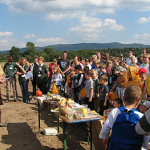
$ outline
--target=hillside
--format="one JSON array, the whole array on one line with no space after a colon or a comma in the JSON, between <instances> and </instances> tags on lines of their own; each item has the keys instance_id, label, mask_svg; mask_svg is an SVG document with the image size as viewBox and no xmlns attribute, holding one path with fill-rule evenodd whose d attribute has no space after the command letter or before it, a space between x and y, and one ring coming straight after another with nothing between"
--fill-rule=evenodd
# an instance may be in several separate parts
<instances>
[{"instance_id":1,"label":"hillside","mask_svg":"<svg viewBox=\"0 0 150 150\"><path fill-rule=\"evenodd\" d=\"M150 48L150 45L136 44L138 43L130 44L124 44L116 42L111 42L113 43L86 43L70 44L64 44L50 45L43 47L36 47L36 50L41 50L46 47L51 47L55 49L55 51L68 51L73 50L77 51L75 50L88 49L101 49L116 48L121 48L119 49L126 48ZM22 48L21 47L20 52L24 52L26 49L27 48ZM9 49L8 51L0 51L0 53L8 53Z\"/></svg>"}]
</instances>

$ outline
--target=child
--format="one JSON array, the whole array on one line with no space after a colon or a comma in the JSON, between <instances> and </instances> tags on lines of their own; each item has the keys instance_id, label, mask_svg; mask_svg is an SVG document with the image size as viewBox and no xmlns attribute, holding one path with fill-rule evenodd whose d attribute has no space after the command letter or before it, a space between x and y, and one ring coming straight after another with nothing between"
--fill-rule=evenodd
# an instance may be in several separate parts
<instances>
[{"instance_id":1,"label":"child","mask_svg":"<svg viewBox=\"0 0 150 150\"><path fill-rule=\"evenodd\" d=\"M116 74L118 74L118 77L116 82L112 88L110 92L111 92L115 91L116 88L116 94L117 92L118 98L124 99L123 98L125 88L121 85L121 83L126 82L127 82L127 78L124 76L124 72L125 70L122 66L118 66L116 70Z\"/></svg>"},{"instance_id":2,"label":"child","mask_svg":"<svg viewBox=\"0 0 150 150\"><path fill-rule=\"evenodd\" d=\"M94 68L91 72L92 78L94 82L94 90L93 94L94 106L96 112L99 112L99 99L97 98L98 92L98 88L100 83L97 75L97 72Z\"/></svg>"},{"instance_id":3,"label":"child","mask_svg":"<svg viewBox=\"0 0 150 150\"><path fill-rule=\"evenodd\" d=\"M146 113L146 112L150 107L150 101L148 101L144 102L141 106L140 104L140 112L145 113Z\"/></svg>"},{"instance_id":4,"label":"child","mask_svg":"<svg viewBox=\"0 0 150 150\"><path fill-rule=\"evenodd\" d=\"M107 75L106 68L106 64L102 64L104 63L100 64L99 69L100 67L100 75L99 80L100 78L103 74L105 74Z\"/></svg>"},{"instance_id":5,"label":"child","mask_svg":"<svg viewBox=\"0 0 150 150\"><path fill-rule=\"evenodd\" d=\"M60 68L58 67L53 67L52 83L53 81L55 83L59 91L60 96L61 94L61 83L63 80L62 76L60 72Z\"/></svg>"},{"instance_id":6,"label":"child","mask_svg":"<svg viewBox=\"0 0 150 150\"><path fill-rule=\"evenodd\" d=\"M78 103L79 98L79 94L82 89L84 86L84 79L85 81L84 74L82 72L82 67L80 65L76 65L75 68L75 72L77 75L74 80L73 86L74 90L74 101Z\"/></svg>"},{"instance_id":7,"label":"child","mask_svg":"<svg viewBox=\"0 0 150 150\"><path fill-rule=\"evenodd\" d=\"M74 97L74 89L72 88L73 86L72 85L75 78L75 69L72 67L71 66L70 73L67 77L67 80L66 81L69 92L69 97L73 99Z\"/></svg>"},{"instance_id":8,"label":"child","mask_svg":"<svg viewBox=\"0 0 150 150\"><path fill-rule=\"evenodd\" d=\"M90 64L90 60L87 58L86 57L84 67L87 67L85 66L89 67L89 70L91 70L92 66Z\"/></svg>"},{"instance_id":9,"label":"child","mask_svg":"<svg viewBox=\"0 0 150 150\"><path fill-rule=\"evenodd\" d=\"M137 111L136 109L140 102L142 98L142 93L141 89L138 86L132 85L128 87L127 88L125 92L123 101L125 106L125 107L114 108L110 113L100 133L99 138L104 139L105 139L104 142L106 142L109 137L111 129L112 131L112 132L108 145L108 150L141 150L142 144L144 147L144 148L148 149L148 138L145 136L143 140L143 136L137 134L135 130L135 126L138 121L142 116L143 114Z\"/></svg>"},{"instance_id":10,"label":"child","mask_svg":"<svg viewBox=\"0 0 150 150\"><path fill-rule=\"evenodd\" d=\"M108 82L108 76L104 74L104 75L101 76L100 81L100 86L98 92L98 96L96 97L100 98L100 105L99 103L100 109L99 114L102 115L103 115L103 111L106 109L108 109L108 95L109 91Z\"/></svg>"},{"instance_id":11,"label":"child","mask_svg":"<svg viewBox=\"0 0 150 150\"><path fill-rule=\"evenodd\" d=\"M108 60L106 63L106 71L109 78L108 84L111 90L112 86L112 61Z\"/></svg>"},{"instance_id":12,"label":"child","mask_svg":"<svg viewBox=\"0 0 150 150\"><path fill-rule=\"evenodd\" d=\"M101 72L99 68L100 64L100 60L95 60L94 62L95 68L93 68L97 71L98 77L99 79Z\"/></svg>"},{"instance_id":13,"label":"child","mask_svg":"<svg viewBox=\"0 0 150 150\"><path fill-rule=\"evenodd\" d=\"M122 106L122 99L118 98L114 100L113 104L114 108L117 108Z\"/></svg>"},{"instance_id":14,"label":"child","mask_svg":"<svg viewBox=\"0 0 150 150\"><path fill-rule=\"evenodd\" d=\"M88 104L88 107L92 110L94 110L94 103L92 99L93 95L93 80L91 78L91 71L87 71L85 74L86 81L85 85L86 93L85 104Z\"/></svg>"}]
</instances>

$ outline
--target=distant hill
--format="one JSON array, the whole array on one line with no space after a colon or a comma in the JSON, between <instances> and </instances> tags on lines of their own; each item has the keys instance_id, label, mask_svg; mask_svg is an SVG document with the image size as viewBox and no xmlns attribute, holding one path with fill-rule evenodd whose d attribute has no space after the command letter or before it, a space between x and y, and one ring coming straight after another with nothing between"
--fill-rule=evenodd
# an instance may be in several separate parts
<instances>
[{"instance_id":1,"label":"distant hill","mask_svg":"<svg viewBox=\"0 0 150 150\"><path fill-rule=\"evenodd\" d=\"M67 51L74 50L89 49L101 49L116 48L121 48L119 49L128 48L150 48L150 45L145 45L136 43L132 44L124 44L116 42L111 42L113 43L87 43L71 44L64 44L50 45L43 47L36 47L36 50L41 50L46 47L51 47L55 49L55 51ZM25 48L21 48L20 51L23 52L27 49ZM0 51L0 53L8 53L8 51Z\"/></svg>"}]
</instances>

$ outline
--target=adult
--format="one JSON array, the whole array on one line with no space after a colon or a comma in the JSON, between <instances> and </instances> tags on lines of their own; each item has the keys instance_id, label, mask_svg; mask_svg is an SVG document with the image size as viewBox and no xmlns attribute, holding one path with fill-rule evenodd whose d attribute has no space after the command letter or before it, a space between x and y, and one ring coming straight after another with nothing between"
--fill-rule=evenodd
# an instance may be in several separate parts
<instances>
[{"instance_id":1,"label":"adult","mask_svg":"<svg viewBox=\"0 0 150 150\"><path fill-rule=\"evenodd\" d=\"M144 54L143 57L143 63L138 67L141 68L145 68L147 70L147 74L149 74L149 62L150 54L146 53L148 54Z\"/></svg>"},{"instance_id":2,"label":"adult","mask_svg":"<svg viewBox=\"0 0 150 150\"><path fill-rule=\"evenodd\" d=\"M44 59L42 56L38 58L38 63L39 63L38 68L37 81L37 85L38 87L42 92L44 94L48 93L47 92L47 85L49 73L48 68L44 63L43 64Z\"/></svg>"},{"instance_id":3,"label":"adult","mask_svg":"<svg viewBox=\"0 0 150 150\"><path fill-rule=\"evenodd\" d=\"M82 63L80 63L80 61L79 56L74 56L74 61L72 65L72 67L74 67L78 65L80 65L82 69L82 71L84 67Z\"/></svg>"},{"instance_id":4,"label":"adult","mask_svg":"<svg viewBox=\"0 0 150 150\"><path fill-rule=\"evenodd\" d=\"M92 58L92 69L96 68L95 67L94 63L97 59L97 55L93 55Z\"/></svg>"},{"instance_id":5,"label":"adult","mask_svg":"<svg viewBox=\"0 0 150 150\"><path fill-rule=\"evenodd\" d=\"M57 64L57 60L55 59L53 59L52 63L49 64L49 73L48 80L47 91L48 93L50 88L51 82L53 71L53 67L57 67L58 65Z\"/></svg>"},{"instance_id":6,"label":"adult","mask_svg":"<svg viewBox=\"0 0 150 150\"><path fill-rule=\"evenodd\" d=\"M19 81L20 86L22 93L23 102L31 103L30 102L28 88L28 79L26 79L26 75L29 69L28 65L26 64L27 60L25 57L22 57L19 61L18 67L19 66L20 67L17 72L17 75L19 75L18 79Z\"/></svg>"},{"instance_id":7,"label":"adult","mask_svg":"<svg viewBox=\"0 0 150 150\"><path fill-rule=\"evenodd\" d=\"M131 56L130 58L131 62L130 62L129 66L133 66L137 65L136 62L136 57L135 56Z\"/></svg>"},{"instance_id":8,"label":"adult","mask_svg":"<svg viewBox=\"0 0 150 150\"><path fill-rule=\"evenodd\" d=\"M119 62L125 61L124 60L124 58L123 54L120 54Z\"/></svg>"},{"instance_id":9,"label":"adult","mask_svg":"<svg viewBox=\"0 0 150 150\"><path fill-rule=\"evenodd\" d=\"M6 102L10 101L10 87L12 87L13 93L14 102L15 101L17 101L16 86L15 87L16 83L16 79L15 74L16 74L16 70L18 67L18 65L17 64L13 62L13 58L11 56L7 56L6 58L6 62L4 66L4 72L6 76L5 77L7 78L6 83L6 98L8 98L4 101Z\"/></svg>"},{"instance_id":10,"label":"adult","mask_svg":"<svg viewBox=\"0 0 150 150\"><path fill-rule=\"evenodd\" d=\"M33 94L31 95L36 96L36 89L37 81L37 77L38 71L37 73L38 67L38 56L34 56L34 62L30 65L30 69L33 75L32 82L33 90Z\"/></svg>"},{"instance_id":11,"label":"adult","mask_svg":"<svg viewBox=\"0 0 150 150\"><path fill-rule=\"evenodd\" d=\"M62 54L62 58L58 60L58 65L60 69L60 71L62 75L62 76L66 78L69 73L70 67L70 61L71 60L67 59L67 53L65 50Z\"/></svg>"},{"instance_id":12,"label":"adult","mask_svg":"<svg viewBox=\"0 0 150 150\"><path fill-rule=\"evenodd\" d=\"M150 135L150 108L139 121L136 125L135 128L137 133L143 135Z\"/></svg>"},{"instance_id":13,"label":"adult","mask_svg":"<svg viewBox=\"0 0 150 150\"><path fill-rule=\"evenodd\" d=\"M143 55L147 53L147 50L144 48L143 47L142 53Z\"/></svg>"},{"instance_id":14,"label":"adult","mask_svg":"<svg viewBox=\"0 0 150 150\"><path fill-rule=\"evenodd\" d=\"M128 66L131 62L131 56L133 56L133 52L131 51L129 51L128 56L130 56L126 59L126 63ZM137 63L137 59L135 59L135 63Z\"/></svg>"}]
</instances>

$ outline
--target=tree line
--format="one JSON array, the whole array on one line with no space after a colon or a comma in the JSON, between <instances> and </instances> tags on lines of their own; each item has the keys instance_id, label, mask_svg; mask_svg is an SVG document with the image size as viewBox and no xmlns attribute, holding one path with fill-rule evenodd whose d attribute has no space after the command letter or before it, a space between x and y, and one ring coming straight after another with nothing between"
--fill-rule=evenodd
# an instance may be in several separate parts
<instances>
[{"instance_id":1,"label":"tree line","mask_svg":"<svg viewBox=\"0 0 150 150\"><path fill-rule=\"evenodd\" d=\"M21 53L20 50L20 48L13 46L9 52L10 53L0 53L0 60L1 62L5 61L5 59L7 55L11 55L13 57L14 61L15 62L16 62L22 57L26 57L29 62L32 62L35 55L39 56L43 56L45 62L49 62L53 60L54 58L58 59L61 55L62 51L55 51L55 49L51 47L46 47L41 50L36 50L35 44L32 42L27 42L26 45L26 49L25 51ZM121 49L117 48L110 48L106 49L84 49L76 51L71 50L66 52L68 52L68 59L72 60L74 56L78 55L84 59L86 58L90 58L95 54L98 52L107 53L109 53L109 55L115 57L119 57L121 53L122 55L123 53L124 57L128 57L128 53L129 51L133 51L134 55L137 56L141 55L142 51L142 48L125 48ZM147 53L150 53L150 48L147 48Z\"/></svg>"}]
</instances>

